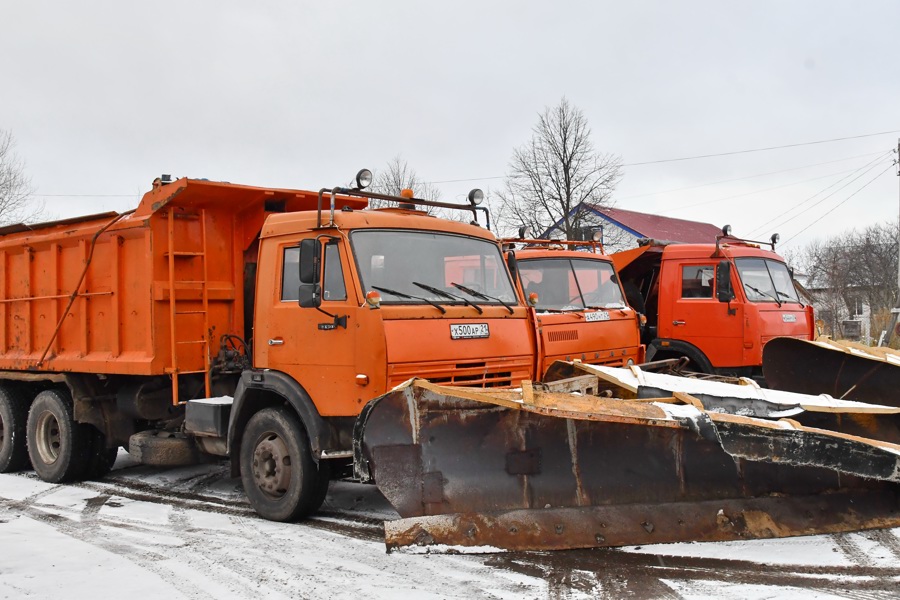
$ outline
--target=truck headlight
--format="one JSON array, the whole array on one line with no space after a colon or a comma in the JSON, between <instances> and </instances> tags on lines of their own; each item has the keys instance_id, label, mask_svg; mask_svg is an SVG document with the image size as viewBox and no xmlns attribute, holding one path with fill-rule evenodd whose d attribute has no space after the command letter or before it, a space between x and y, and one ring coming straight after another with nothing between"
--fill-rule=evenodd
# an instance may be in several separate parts
<instances>
[{"instance_id":1,"label":"truck headlight","mask_svg":"<svg viewBox=\"0 0 900 600\"><path fill-rule=\"evenodd\" d=\"M482 190L476 188L470 191L468 195L468 201L474 206L480 205L484 199L484 194Z\"/></svg>"},{"instance_id":2,"label":"truck headlight","mask_svg":"<svg viewBox=\"0 0 900 600\"><path fill-rule=\"evenodd\" d=\"M373 176L371 171L367 169L361 169L357 174L355 179L356 183L356 187L361 190L369 187L372 183Z\"/></svg>"}]
</instances>

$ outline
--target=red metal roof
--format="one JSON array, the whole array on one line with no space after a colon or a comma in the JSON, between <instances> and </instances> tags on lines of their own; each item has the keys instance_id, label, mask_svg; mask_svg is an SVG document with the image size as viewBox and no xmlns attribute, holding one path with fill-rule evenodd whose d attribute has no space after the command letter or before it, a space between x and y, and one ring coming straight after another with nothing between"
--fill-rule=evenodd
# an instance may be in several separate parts
<instances>
[{"instance_id":1,"label":"red metal roof","mask_svg":"<svg viewBox=\"0 0 900 600\"><path fill-rule=\"evenodd\" d=\"M687 243L714 243L717 235L721 233L721 228L711 224L644 213L615 208L602 208L591 206L593 210L608 220L644 237L655 239Z\"/></svg>"}]
</instances>

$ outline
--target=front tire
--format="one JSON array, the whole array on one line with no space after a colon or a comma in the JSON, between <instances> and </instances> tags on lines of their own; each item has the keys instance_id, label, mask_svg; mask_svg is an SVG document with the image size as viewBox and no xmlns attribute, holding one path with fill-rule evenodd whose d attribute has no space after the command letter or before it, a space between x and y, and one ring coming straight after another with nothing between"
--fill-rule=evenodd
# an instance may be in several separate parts
<instances>
[{"instance_id":1,"label":"front tire","mask_svg":"<svg viewBox=\"0 0 900 600\"><path fill-rule=\"evenodd\" d=\"M7 386L0 386L0 473L7 473L27 469L30 465L26 441L26 428L28 412L28 406L16 392Z\"/></svg>"},{"instance_id":2,"label":"front tire","mask_svg":"<svg viewBox=\"0 0 900 600\"><path fill-rule=\"evenodd\" d=\"M265 408L253 415L246 426L240 452L241 477L244 489L252 506L265 519L282 522L298 520L314 512L321 503L322 497L318 471L312 458L307 435L297 416L285 408Z\"/></svg>"},{"instance_id":3,"label":"front tire","mask_svg":"<svg viewBox=\"0 0 900 600\"><path fill-rule=\"evenodd\" d=\"M49 389L38 394L29 411L27 425L27 441L28 453L35 471L44 482L57 483L79 479L86 469L90 447L89 429L74 421L72 403L68 393L60 389Z\"/></svg>"}]
</instances>

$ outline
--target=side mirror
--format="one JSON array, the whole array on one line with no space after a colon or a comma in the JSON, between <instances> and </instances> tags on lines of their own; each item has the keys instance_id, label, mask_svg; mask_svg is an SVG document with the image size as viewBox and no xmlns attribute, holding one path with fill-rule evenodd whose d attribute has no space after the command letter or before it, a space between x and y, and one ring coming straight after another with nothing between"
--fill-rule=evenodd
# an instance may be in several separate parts
<instances>
[{"instance_id":1,"label":"side mirror","mask_svg":"<svg viewBox=\"0 0 900 600\"><path fill-rule=\"evenodd\" d=\"M302 284L302 282L299 288L298 302L301 308L318 308L321 304L321 287L318 283Z\"/></svg>"},{"instance_id":2,"label":"side mirror","mask_svg":"<svg viewBox=\"0 0 900 600\"><path fill-rule=\"evenodd\" d=\"M514 251L509 251L506 256L507 260L507 265L512 278L513 283L514 287L518 282L518 277L517 260Z\"/></svg>"},{"instance_id":3,"label":"side mirror","mask_svg":"<svg viewBox=\"0 0 900 600\"><path fill-rule=\"evenodd\" d=\"M299 278L301 284L316 284L320 282L321 260L322 251L321 242L317 239L303 239L300 245L299 270Z\"/></svg>"},{"instance_id":4,"label":"side mirror","mask_svg":"<svg viewBox=\"0 0 900 600\"><path fill-rule=\"evenodd\" d=\"M300 306L306 308L318 308L321 304L321 292L320 279L322 247L318 239L303 239L300 244L299 275L300 282L298 300Z\"/></svg>"},{"instance_id":5,"label":"side mirror","mask_svg":"<svg viewBox=\"0 0 900 600\"><path fill-rule=\"evenodd\" d=\"M732 287L731 272L731 261L723 260L716 265L716 281L717 299L721 302L729 302L735 298L734 292Z\"/></svg>"}]
</instances>

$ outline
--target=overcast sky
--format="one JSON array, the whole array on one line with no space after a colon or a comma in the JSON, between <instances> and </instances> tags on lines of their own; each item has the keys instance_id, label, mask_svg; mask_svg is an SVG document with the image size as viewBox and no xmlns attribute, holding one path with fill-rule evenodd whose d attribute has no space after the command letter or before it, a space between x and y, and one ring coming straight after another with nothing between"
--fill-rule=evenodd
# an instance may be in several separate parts
<instances>
[{"instance_id":1,"label":"overcast sky","mask_svg":"<svg viewBox=\"0 0 900 600\"><path fill-rule=\"evenodd\" d=\"M791 247L847 229L898 218L898 178L891 164L900 134L900 2L836 2L830 1L710 2L447 2L157 1L152 2L0 0L0 128L12 131L38 194L53 218L132 208L160 173L257 185L309 189L346 184L360 167L380 168L399 153L425 181L438 182L444 200L462 199L471 187L500 188L514 148L528 141L539 112L565 97L586 114L597 149L620 156L627 167L614 196L617 207L733 226L736 234L764 239L777 230ZM637 163L882 133L886 134L770 151L643 165Z\"/></svg>"}]
</instances>

